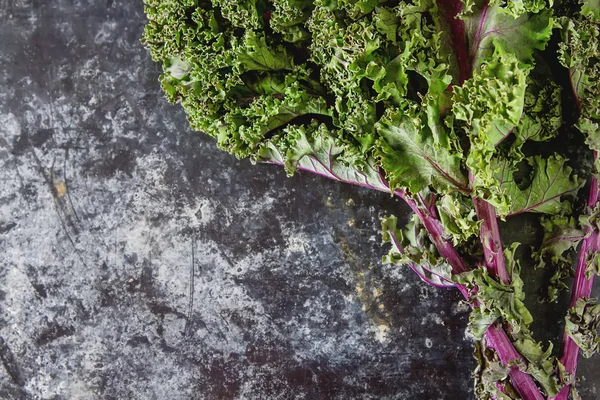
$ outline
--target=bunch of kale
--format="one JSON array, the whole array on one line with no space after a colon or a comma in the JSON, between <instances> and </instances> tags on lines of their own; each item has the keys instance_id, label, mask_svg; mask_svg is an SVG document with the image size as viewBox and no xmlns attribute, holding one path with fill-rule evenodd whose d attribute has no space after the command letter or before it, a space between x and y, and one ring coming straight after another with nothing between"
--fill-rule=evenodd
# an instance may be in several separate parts
<instances>
[{"instance_id":1,"label":"bunch of kale","mask_svg":"<svg viewBox=\"0 0 600 400\"><path fill-rule=\"evenodd\" d=\"M383 220L383 238L393 246L385 261L410 266L425 282L437 286L458 288L472 307L468 331L477 343L480 364L475 373L476 395L482 399L566 399L572 391L579 349L588 357L599 348L600 305L589 299L594 275L600 273L597 163L595 155L600 146L600 1L489 0L144 0L148 22L143 40L155 60L164 66L161 82L168 99L185 107L192 128L211 135L221 149L256 162L282 165L290 176L297 170L312 172L332 179L386 192L405 200L415 213L407 228L400 229L394 216ZM497 221L524 213L537 213L545 234L543 244L533 252L539 267L550 266L556 271L547 292L550 300L556 300L559 291L568 287L564 280L575 273L571 307L567 314L561 359L551 356L552 343L545 347L534 339L529 327L533 319L524 304L524 285L515 251L518 244L500 236ZM573 272L574 256L579 245L579 259ZM587 202L580 196L589 191Z\"/></svg>"}]
</instances>

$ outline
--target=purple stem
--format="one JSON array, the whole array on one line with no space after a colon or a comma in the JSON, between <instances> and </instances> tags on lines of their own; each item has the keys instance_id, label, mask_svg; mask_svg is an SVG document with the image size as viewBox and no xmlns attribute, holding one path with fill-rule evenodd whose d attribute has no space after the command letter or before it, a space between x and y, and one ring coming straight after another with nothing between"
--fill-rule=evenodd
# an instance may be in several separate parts
<instances>
[{"instance_id":1,"label":"purple stem","mask_svg":"<svg viewBox=\"0 0 600 400\"><path fill-rule=\"evenodd\" d=\"M478 218L482 223L480 230L480 239L483 246L485 260L485 264L490 275L494 277L498 277L503 284L510 284L510 279L506 267L505 262L495 208L486 201L480 198L473 197L473 202Z\"/></svg>"},{"instance_id":2,"label":"purple stem","mask_svg":"<svg viewBox=\"0 0 600 400\"><path fill-rule=\"evenodd\" d=\"M423 274L415 267L414 263L410 263L409 266L419 277L422 280L429 285L438 288L445 288L443 289L449 288L454 286L447 286L436 283L435 283L428 278Z\"/></svg>"},{"instance_id":3,"label":"purple stem","mask_svg":"<svg viewBox=\"0 0 600 400\"><path fill-rule=\"evenodd\" d=\"M510 284L510 278L506 269L505 261L502 246L501 238L499 230L496 211L493 205L478 197L472 196L473 204L478 218L482 223L480 230L480 238L484 252L485 264L489 274L493 277L497 277L505 284ZM469 179L472 184L474 180L473 173L469 172Z\"/></svg>"},{"instance_id":4,"label":"purple stem","mask_svg":"<svg viewBox=\"0 0 600 400\"><path fill-rule=\"evenodd\" d=\"M578 299L582 297L590 297L594 280L594 274L588 279L585 275L587 265L586 261L589 254L600 250L599 236L596 230L590 232L587 226L585 232L589 235L582 243L579 253L571 297L570 307L574 307ZM566 332L563 333L562 350L562 355L560 361L565 367L566 372L570 374L572 380L570 384L564 386L557 395L551 400L568 400L570 389L575 380L579 352L579 348L575 342L569 337ZM598 180L592 175L590 191L588 198L588 207L593 208L599 201L599 193ZM574 72L569 68L569 78L572 92L576 102L577 108L581 111L582 106L573 77ZM594 161L597 160L598 154L594 151ZM571 38L567 38L567 43Z\"/></svg>"},{"instance_id":5,"label":"purple stem","mask_svg":"<svg viewBox=\"0 0 600 400\"><path fill-rule=\"evenodd\" d=\"M405 192L401 190L396 190L395 194L404 200L418 217L426 228L432 241L438 250L439 254L446 259L452 267L452 271L455 275L468 271L462 259L455 248L448 240L444 238L444 232L442 224L434 213L435 209L427 207L425 204L417 204L416 200L407 196Z\"/></svg>"},{"instance_id":6,"label":"purple stem","mask_svg":"<svg viewBox=\"0 0 600 400\"><path fill-rule=\"evenodd\" d=\"M450 35L459 70L459 85L470 77L472 72L467 45L464 22L456 16L462 11L463 3L459 0L438 0L438 4L450 28ZM443 230L441 224L437 218L426 218L434 213L429 207L428 215L425 214L426 206L422 212L416 204L407 203L419 217L430 233L431 239L438 248L440 255L447 258L455 273L466 269L455 248L446 240L442 236ZM494 324L486 332L486 339L490 347L494 348L505 365L510 361L523 360L522 356L518 353L505 332L498 324ZM510 370L509 376L515 388L524 400L539 400L543 398L532 378L527 374L521 371L514 365ZM496 218L486 218L486 220L496 222L487 224L487 229L493 237L499 238ZM500 260L496 262L495 268L499 273L502 269L506 272L503 255L501 251L501 241L496 241L500 246ZM455 285L467 300L470 296L468 291L463 285ZM483 204L482 211L491 212ZM501 278L508 278L507 274L503 273ZM492 206L491 211L495 215L495 211ZM491 254L493 249L489 248L490 252L486 256ZM401 198L406 199L403 192Z\"/></svg>"},{"instance_id":7,"label":"purple stem","mask_svg":"<svg viewBox=\"0 0 600 400\"><path fill-rule=\"evenodd\" d=\"M504 365L520 363L525 361L518 351L514 347L511 341L504 330L498 322L489 327L485 334L486 341L489 347L496 351ZM521 371L517 366L514 365L509 368L509 376L513 386L524 400L543 400L544 398L534 381L528 374ZM460 269L465 268L463 263L455 248L446 240L442 238L441 233L438 229L430 230L427 228L434 243L442 242L446 245L437 248L441 255L448 260L453 268L453 272ZM396 193L404 199L405 199L422 221L427 220L431 221L433 228L441 227L441 223L436 218L436 216L423 212L423 208L418 207L412 199L408 198L402 193ZM464 286L460 284L454 284L466 300L470 300L470 294L468 289ZM428 280L419 274L422 279L431 284ZM472 306L476 307L478 305L474 304Z\"/></svg>"},{"instance_id":8,"label":"purple stem","mask_svg":"<svg viewBox=\"0 0 600 400\"><path fill-rule=\"evenodd\" d=\"M510 284L510 279L505 262L495 208L491 204L480 198L472 197L473 202L478 218L482 223L480 230L480 239L484 250L485 264L489 274L500 279L503 284ZM509 369L509 376L513 386L524 400L543 400L544 398L532 378L527 374L519 370L515 363L524 361L523 357L517 351L499 323L494 323L486 332L486 340L489 346L495 350L504 365L514 364ZM470 175L471 182L474 176Z\"/></svg>"},{"instance_id":9,"label":"purple stem","mask_svg":"<svg viewBox=\"0 0 600 400\"><path fill-rule=\"evenodd\" d=\"M465 26L462 19L457 18L457 15L462 11L463 5L462 1L458 0L438 0L438 5L450 30L451 45L454 51L459 71L459 84L461 84L471 76L471 65L468 52L465 31Z\"/></svg>"},{"instance_id":10,"label":"purple stem","mask_svg":"<svg viewBox=\"0 0 600 400\"><path fill-rule=\"evenodd\" d=\"M441 256L447 259L453 269L453 273L459 273L466 270L462 259L452 244L443 238L443 228L440 222L430 209L424 206L419 207L413 199L407 197L403 191L396 191L396 195L404 199L421 220L428 231ZM515 348L504 330L499 323L495 323L486 331L485 336L488 345L496 351L502 362L505 365L525 362L525 360ZM509 375L512 384L523 400L543 400L544 398L531 376L522 371L514 364L509 370ZM504 258L501 245L495 210L490 204L480 199L473 199L478 200L486 204L479 204L483 212L487 213L485 221L489 222L488 226L491 233L498 240L496 250L493 255L494 265L502 265L505 274ZM471 295L467 288L460 284L456 284L457 288L468 301ZM505 283L509 282L508 278Z\"/></svg>"},{"instance_id":11,"label":"purple stem","mask_svg":"<svg viewBox=\"0 0 600 400\"><path fill-rule=\"evenodd\" d=\"M514 347L506 333L498 323L494 323L486 332L485 337L488 345L495 350L504 365L512 364L523 361L523 358ZM509 376L513 386L524 400L543 400L544 398L532 378L527 374L521 371L516 365L512 365L509 369Z\"/></svg>"},{"instance_id":12,"label":"purple stem","mask_svg":"<svg viewBox=\"0 0 600 400\"><path fill-rule=\"evenodd\" d=\"M321 163L323 168L327 169L328 173L323 173L307 167L297 166L298 170L312 173L316 175L320 176L340 182L355 185L361 187L384 192L389 194L389 187L380 175L381 184L383 185L379 186L369 184L366 180L362 182L351 180L346 180L342 178L337 175L330 169L328 169L326 165ZM262 161L263 163L281 166L285 165L284 163L276 160L265 160L267 161Z\"/></svg>"},{"instance_id":13,"label":"purple stem","mask_svg":"<svg viewBox=\"0 0 600 400\"><path fill-rule=\"evenodd\" d=\"M512 384L522 398L524 400L544 400L544 397L539 390L537 386L531 377L531 376L521 371L517 366L514 365L509 368L509 376Z\"/></svg>"},{"instance_id":14,"label":"purple stem","mask_svg":"<svg viewBox=\"0 0 600 400\"><path fill-rule=\"evenodd\" d=\"M429 270L428 270L432 275L436 275L442 280L448 281L448 285L443 285L436 283L431 280L425 275L419 271L419 270L412 261L409 266L424 282L432 286L440 288L449 288L454 287L454 283L450 281L441 276L440 276ZM399 252L402 252L402 248L395 235L390 230L390 238L394 244L394 245ZM425 269L424 267L421 268Z\"/></svg>"},{"instance_id":15,"label":"purple stem","mask_svg":"<svg viewBox=\"0 0 600 400\"><path fill-rule=\"evenodd\" d=\"M484 220L482 228L482 241L484 245L484 253L486 257L486 265L491 265L495 274L505 283L509 282L503 256L495 209L486 202L480 199L473 199L479 218ZM450 34L459 69L459 83L461 84L471 76L471 65L467 48L464 22L456 17L462 9L463 5L461 0L439 0L438 5L443 13L450 28ZM419 218L428 231L441 256L447 259L453 269L453 273L459 273L467 270L460 256L450 242L443 238L443 227L431 209L425 206L420 208L413 200L409 201L403 191L395 194L404 199ZM523 361L523 357L519 354L503 329L496 323L487 330L485 335L488 343L498 354L502 362L506 365L510 362ZM524 400L542 400L543 397L532 378L527 374L519 370L517 366L511 366L509 373L512 384ZM456 286L467 300L471 296L464 286L457 284ZM482 21L486 20L484 15Z\"/></svg>"},{"instance_id":16,"label":"purple stem","mask_svg":"<svg viewBox=\"0 0 600 400\"><path fill-rule=\"evenodd\" d=\"M600 237L597 230L590 231L588 226L585 231L588 235L583 242L579 252L577 265L573 285L570 307L574 307L578 299L585 297L591 297L591 294L594 281L594 274L589 278L586 277L587 260L589 255L594 252L600 250ZM571 386L574 382L576 374L579 352L579 347L566 332L563 333L562 354L560 361L565 367L566 372L572 376L572 383L563 387L554 400L567 400L568 398ZM590 191L588 199L588 206L591 208L595 207L599 200L599 189L596 177L592 177ZM598 158L595 153L594 158Z\"/></svg>"}]
</instances>

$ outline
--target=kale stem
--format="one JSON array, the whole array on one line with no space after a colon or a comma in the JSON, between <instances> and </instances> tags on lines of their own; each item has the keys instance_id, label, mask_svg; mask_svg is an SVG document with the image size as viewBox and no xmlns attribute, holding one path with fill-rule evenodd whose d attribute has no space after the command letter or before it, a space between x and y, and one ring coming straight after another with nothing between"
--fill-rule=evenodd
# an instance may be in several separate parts
<instances>
[{"instance_id":1,"label":"kale stem","mask_svg":"<svg viewBox=\"0 0 600 400\"><path fill-rule=\"evenodd\" d=\"M509 376L513 386L524 400L543 400L544 398L532 378L526 373L520 370L515 364L523 361L523 358L515 348L505 332L502 328L499 323L494 323L486 332L485 336L488 346L495 350L504 365L511 365L509 369Z\"/></svg>"},{"instance_id":2,"label":"kale stem","mask_svg":"<svg viewBox=\"0 0 600 400\"><path fill-rule=\"evenodd\" d=\"M448 260L454 274L458 274L468 271L462 259L455 248L448 240L444 238L444 232L442 224L438 218L433 207L428 207L419 196L414 198L407 196L405 192L401 190L396 190L395 194L404 200L418 217L428 232L431 239L441 256Z\"/></svg>"},{"instance_id":3,"label":"kale stem","mask_svg":"<svg viewBox=\"0 0 600 400\"><path fill-rule=\"evenodd\" d=\"M599 235L597 230L590 231L589 227L585 227L587 236L583 242L579 252L577 265L573 285L570 307L574 307L578 299L585 297L591 297L591 293L594 281L594 274L589 278L586 277L587 260L589 255L600 250ZM562 388L558 395L552 400L567 400L569 395L570 389L575 380L579 353L579 347L567 333L566 330L563 334L562 351L562 355L560 361L564 366L566 371L571 377L571 383ZM599 188L597 178L592 176L590 192L588 198L588 207L591 208L595 207L599 200ZM597 159L597 154L594 154L594 158Z\"/></svg>"},{"instance_id":4,"label":"kale stem","mask_svg":"<svg viewBox=\"0 0 600 400\"><path fill-rule=\"evenodd\" d=\"M490 275L499 278L506 286L511 282L507 272L495 207L483 199L473 196L472 199L478 218L482 223L480 230L480 238L484 251L485 265ZM544 398L532 378L515 366L515 362L521 362L525 361L521 354L517 351L504 331L497 322L487 330L485 336L489 346L495 350L504 365L511 365L509 369L509 376L513 386L524 400L540 400Z\"/></svg>"},{"instance_id":5,"label":"kale stem","mask_svg":"<svg viewBox=\"0 0 600 400\"><path fill-rule=\"evenodd\" d=\"M483 199L472 195L473 204L478 218L482 223L480 230L480 238L484 251L485 265L489 274L493 277L499 278L501 282L507 285L510 283L510 278L506 269L505 261L497 219L495 207ZM469 170L469 179L472 184L474 178L473 174Z\"/></svg>"},{"instance_id":6,"label":"kale stem","mask_svg":"<svg viewBox=\"0 0 600 400\"><path fill-rule=\"evenodd\" d=\"M459 0L438 0L437 4L449 28L449 35L451 39L451 43L456 59L459 71L458 83L461 84L471 76L472 72L466 38L464 21L456 16L463 11L463 2Z\"/></svg>"},{"instance_id":7,"label":"kale stem","mask_svg":"<svg viewBox=\"0 0 600 400\"><path fill-rule=\"evenodd\" d=\"M507 285L511 282L506 268L502 245L497 219L496 211L494 207L486 201L480 198L473 197L473 202L478 218L482 223L480 230L480 238L483 248L486 267L490 275L499 278L501 282Z\"/></svg>"},{"instance_id":8,"label":"kale stem","mask_svg":"<svg viewBox=\"0 0 600 400\"><path fill-rule=\"evenodd\" d=\"M521 354L517 351L506 333L498 322L490 326L484 335L490 348L494 349L504 365L514 364L509 368L509 376L512 384L523 400L543 400L544 398L531 376L519 369L515 364L525 362ZM454 274L467 271L463 261L456 249L448 240L443 237L443 226L435 214L435 209L428 207L417 195L416 200L409 196L403 191L397 190L395 194L405 200L421 221L428 231L432 241L436 246L441 256L447 259L452 267ZM498 246L493 254L494 264L499 272L503 270L506 277L505 283L509 282L503 256L495 210L493 206L481 199L474 198L474 203L479 199L482 216L478 212L478 216L485 218L484 222L488 227L491 234L497 241ZM467 288L460 284L454 285L468 301L471 295ZM478 304L472 304L474 308Z\"/></svg>"}]
</instances>

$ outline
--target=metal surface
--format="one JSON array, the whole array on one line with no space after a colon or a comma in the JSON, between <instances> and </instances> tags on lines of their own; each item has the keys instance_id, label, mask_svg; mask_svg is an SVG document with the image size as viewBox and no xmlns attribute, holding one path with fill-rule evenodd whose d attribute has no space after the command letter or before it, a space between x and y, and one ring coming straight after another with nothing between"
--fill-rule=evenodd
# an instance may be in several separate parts
<instances>
[{"instance_id":1,"label":"metal surface","mask_svg":"<svg viewBox=\"0 0 600 400\"><path fill-rule=\"evenodd\" d=\"M388 196L302 174L289 179L273 166L253 166L219 151L211 139L190 131L181 110L163 100L157 80L159 71L139 42L145 19L141 1L5 0L0 3L0 356L0 398L5 399L420 399L471 399L472 346L464 337L466 307L459 303L458 293L426 287L407 269L382 266L378 217L389 212L407 219L408 208ZM588 381L582 384L585 399L594 398L595 386Z\"/></svg>"}]
</instances>

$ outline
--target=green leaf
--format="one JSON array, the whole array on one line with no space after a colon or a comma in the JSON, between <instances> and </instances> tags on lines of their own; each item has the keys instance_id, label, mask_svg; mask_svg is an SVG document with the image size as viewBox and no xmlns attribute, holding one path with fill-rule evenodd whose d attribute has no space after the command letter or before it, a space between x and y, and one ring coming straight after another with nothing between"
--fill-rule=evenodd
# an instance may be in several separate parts
<instances>
[{"instance_id":1,"label":"green leaf","mask_svg":"<svg viewBox=\"0 0 600 400\"><path fill-rule=\"evenodd\" d=\"M581 10L581 14L591 19L596 21L600 21L600 0L583 0L582 2L583 4Z\"/></svg>"},{"instance_id":2,"label":"green leaf","mask_svg":"<svg viewBox=\"0 0 600 400\"><path fill-rule=\"evenodd\" d=\"M481 341L475 342L474 357L477 362L477 366L472 375L474 379L474 389L477 399L484 400L510 400L516 398L505 394L498 386L503 387L503 383L508 380L509 367L504 366L494 351L485 347Z\"/></svg>"},{"instance_id":3,"label":"green leaf","mask_svg":"<svg viewBox=\"0 0 600 400\"><path fill-rule=\"evenodd\" d=\"M378 31L385 36L387 40L395 44L397 43L397 36L399 25L401 21L397 13L391 9L384 7L377 7L373 16L373 21Z\"/></svg>"},{"instance_id":4,"label":"green leaf","mask_svg":"<svg viewBox=\"0 0 600 400\"><path fill-rule=\"evenodd\" d=\"M520 121L514 129L514 133L517 140L516 146L520 146L525 142L529 140L536 141L546 141L556 136L562 123L562 111L561 100L562 92L561 87L548 78L538 83L535 79L529 78L524 100L524 110Z\"/></svg>"},{"instance_id":5,"label":"green leaf","mask_svg":"<svg viewBox=\"0 0 600 400\"><path fill-rule=\"evenodd\" d=\"M464 121L475 128L485 130L489 129L492 122L500 120L516 125L519 121L523 110L527 75L529 68L525 67L510 53L497 52L493 58L460 87L455 88L456 92L453 101L453 110L457 119Z\"/></svg>"},{"instance_id":6,"label":"green leaf","mask_svg":"<svg viewBox=\"0 0 600 400\"><path fill-rule=\"evenodd\" d=\"M556 301L560 292L569 288L566 283L566 279L572 276L572 267L576 253L577 246L585 236L583 229L577 226L577 222L575 218L571 216L557 215L550 215L540 217L540 224L544 231L542 243L539 248L533 251L532 256L536 263L536 268L544 268L548 266L555 270L554 274L550 279L550 284L547 291L549 301Z\"/></svg>"},{"instance_id":7,"label":"green leaf","mask_svg":"<svg viewBox=\"0 0 600 400\"><path fill-rule=\"evenodd\" d=\"M598 253L593 253L589 255L588 254L588 259L586 261L586 266L585 275L587 279L590 279L591 277L600 275L600 254Z\"/></svg>"},{"instance_id":8,"label":"green leaf","mask_svg":"<svg viewBox=\"0 0 600 400\"><path fill-rule=\"evenodd\" d=\"M570 308L565 319L566 323L565 330L566 334L577 344L580 349L583 356L589 358L600 349L600 338L598 334L598 329L600 326L600 304L596 304L596 299L584 298L579 298L574 307Z\"/></svg>"},{"instance_id":9,"label":"green leaf","mask_svg":"<svg viewBox=\"0 0 600 400\"><path fill-rule=\"evenodd\" d=\"M349 90L345 96L337 101L335 107L337 112L334 116L334 124L341 128L359 142L363 153L369 153L375 141L376 134L374 126L378 118L376 108L376 103L364 95L363 91L359 90Z\"/></svg>"},{"instance_id":10,"label":"green leaf","mask_svg":"<svg viewBox=\"0 0 600 400\"><path fill-rule=\"evenodd\" d=\"M488 274L484 266L456 276L455 280L465 285L471 292L477 287L476 293L472 295L469 301L474 304L479 304L473 310L470 317L467 333L476 339L481 339L486 330L495 320L500 319L509 323L514 334L522 332L526 334L530 332L528 328L533 320L532 316L524 305L525 294L523 290L523 282L520 276L520 266L514 255L519 243L515 243L509 248L505 249L504 254L511 282L507 285L497 281Z\"/></svg>"},{"instance_id":11,"label":"green leaf","mask_svg":"<svg viewBox=\"0 0 600 400\"><path fill-rule=\"evenodd\" d=\"M324 125L314 121L310 125L296 126L288 126L279 134L268 141L263 143L256 157L251 158L253 162L267 162L283 165L290 176L297 170L309 171L334 180L366 187L380 191L389 192L389 188L376 167L374 160L365 160L359 150L343 141L340 130L331 131Z\"/></svg>"},{"instance_id":12,"label":"green leaf","mask_svg":"<svg viewBox=\"0 0 600 400\"><path fill-rule=\"evenodd\" d=\"M444 194L437 202L437 208L442 224L447 235L451 237L454 244L457 245L464 242L470 238L478 235L480 230L481 222L478 218L472 204L472 200L468 197L464 196L459 193Z\"/></svg>"},{"instance_id":13,"label":"green leaf","mask_svg":"<svg viewBox=\"0 0 600 400\"><path fill-rule=\"evenodd\" d=\"M312 0L275 0L273 3L273 9L270 18L269 24L273 31L282 34L283 40L292 43L304 41L310 39L310 32L303 26L310 16L314 6Z\"/></svg>"},{"instance_id":14,"label":"green leaf","mask_svg":"<svg viewBox=\"0 0 600 400\"><path fill-rule=\"evenodd\" d=\"M470 60L473 70L478 70L485 62L493 57L496 48L500 48L507 53L515 55L520 62L532 64L534 51L544 49L552 33L553 23L550 10L545 9L536 14L526 13L516 17L507 10L499 6L490 5L485 1L481 6L472 8L473 12L463 16L467 38Z\"/></svg>"},{"instance_id":15,"label":"green leaf","mask_svg":"<svg viewBox=\"0 0 600 400\"><path fill-rule=\"evenodd\" d=\"M580 18L562 18L560 22L563 41L560 45L559 52L559 60L569 71L571 86L581 113L577 126L581 132L586 135L586 144L596 152L600 151L600 65L598 61L600 57L600 12L597 0L583 1ZM600 160L596 159L595 165L597 170L600 170Z\"/></svg>"},{"instance_id":16,"label":"green leaf","mask_svg":"<svg viewBox=\"0 0 600 400\"><path fill-rule=\"evenodd\" d=\"M322 6L317 6L314 10L306 25L311 33L310 54L311 60L322 67L321 73L324 80L335 94L341 95L347 91L351 85L358 86L360 80L366 73L366 66L377 58L377 53L384 44L385 38L370 21L363 19L356 21L346 19ZM389 59L390 55L384 54Z\"/></svg>"},{"instance_id":17,"label":"green leaf","mask_svg":"<svg viewBox=\"0 0 600 400\"><path fill-rule=\"evenodd\" d=\"M589 232L600 229L600 204L597 204L592 207L588 207L588 210L583 214L579 216L579 223L583 229L585 229Z\"/></svg>"},{"instance_id":18,"label":"green leaf","mask_svg":"<svg viewBox=\"0 0 600 400\"><path fill-rule=\"evenodd\" d=\"M240 74L249 71L266 71L289 70L293 69L293 58L283 45L269 45L265 36L266 35L252 31L247 31L241 44L236 48L237 58L233 65L236 73Z\"/></svg>"},{"instance_id":19,"label":"green leaf","mask_svg":"<svg viewBox=\"0 0 600 400\"><path fill-rule=\"evenodd\" d=\"M484 337L485 333L490 327L493 324L497 321L500 315L490 311L490 310L477 307L470 312L467 328L466 335L476 340L480 340Z\"/></svg>"},{"instance_id":20,"label":"green leaf","mask_svg":"<svg viewBox=\"0 0 600 400\"><path fill-rule=\"evenodd\" d=\"M376 129L381 137L379 143L378 156L391 188L407 187L412 193L417 193L429 185L441 191L468 191L466 179L461 170L461 156L452 148L452 140L447 132L442 129L434 133L426 123L425 116L416 114L416 108L408 106L404 109L388 109L385 114L376 125Z\"/></svg>"},{"instance_id":21,"label":"green leaf","mask_svg":"<svg viewBox=\"0 0 600 400\"><path fill-rule=\"evenodd\" d=\"M351 19L355 20L360 18L374 10L378 4L385 2L381 0L321 0L321 4L329 10L344 11Z\"/></svg>"},{"instance_id":22,"label":"green leaf","mask_svg":"<svg viewBox=\"0 0 600 400\"><path fill-rule=\"evenodd\" d=\"M492 164L498 142L519 123L523 112L526 84L526 78L529 72L529 67L524 67L513 55L497 52L492 60L483 65L480 71L474 73L473 77L463 83L462 87L456 87L453 98L452 110L456 119L465 123L463 127L470 140L470 148L465 161L473 176L472 184L477 196L486 200L496 207L500 215L505 215L508 211L510 200L499 186L495 176L500 166Z\"/></svg>"},{"instance_id":23,"label":"green leaf","mask_svg":"<svg viewBox=\"0 0 600 400\"><path fill-rule=\"evenodd\" d=\"M235 107L219 119L200 119L201 129L212 136L216 137L219 147L239 157L245 157L252 156L264 142L286 126L299 118L311 118L319 116L324 117L331 117L331 111L325 100L318 96L312 95L303 89L300 82L291 82L280 96L270 95L255 95L249 105L245 108ZM190 122L194 127L196 113L190 112ZM199 118L205 118L201 114Z\"/></svg>"},{"instance_id":24,"label":"green leaf","mask_svg":"<svg viewBox=\"0 0 600 400\"><path fill-rule=\"evenodd\" d=\"M513 343L516 349L529 363L525 372L529 373L542 387L545 391L547 396L552 397L558 394L560 388L555 373L555 368L556 360L552 355L553 344L549 342L547 349L543 350L541 343L536 341L529 336L518 339Z\"/></svg>"},{"instance_id":25,"label":"green leaf","mask_svg":"<svg viewBox=\"0 0 600 400\"><path fill-rule=\"evenodd\" d=\"M258 9L263 7L261 0L211 0L211 3L216 7L220 7L220 12L224 18L230 21L233 26L251 29L260 29L263 25L262 12ZM190 7L197 5L197 1L183 0Z\"/></svg>"},{"instance_id":26,"label":"green leaf","mask_svg":"<svg viewBox=\"0 0 600 400\"><path fill-rule=\"evenodd\" d=\"M597 17L598 7L594 2L585 2L581 18L564 18L560 20L563 41L560 45L559 54L559 59L564 66L569 69L570 79L572 87L582 114L582 118L594 120L600 120L600 66L598 62L600 55L600 18Z\"/></svg>"},{"instance_id":27,"label":"green leaf","mask_svg":"<svg viewBox=\"0 0 600 400\"><path fill-rule=\"evenodd\" d=\"M574 196L583 183L573 172L571 168L566 164L567 160L561 156L555 155L546 159L538 155L525 159L532 171L527 182L518 184L515 180L516 167L508 159L496 160L498 167L497 177L500 187L511 201L507 214L512 215L528 212L555 214L568 210L568 203L562 202L562 196L569 194Z\"/></svg>"},{"instance_id":28,"label":"green leaf","mask_svg":"<svg viewBox=\"0 0 600 400\"><path fill-rule=\"evenodd\" d=\"M531 13L537 13L540 11L550 7L553 5L553 0L545 1L547 0L490 0L485 2L490 6L500 7L507 13L516 18L524 14ZM483 1L477 0L462 0L464 4L464 14L470 13L478 4L480 8Z\"/></svg>"},{"instance_id":29,"label":"green leaf","mask_svg":"<svg viewBox=\"0 0 600 400\"><path fill-rule=\"evenodd\" d=\"M413 270L426 282L437 286L450 287L454 286L452 279L452 267L444 258L440 257L434 244L430 241L428 233L417 216L413 215L410 221L405 229L400 229L396 226L398 222L395 216L386 217L382 219L382 233L383 243L390 243L392 246L388 254L383 258L383 262L399 265L410 265Z\"/></svg>"}]
</instances>

